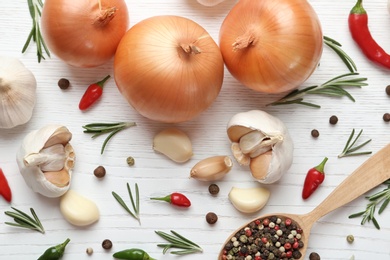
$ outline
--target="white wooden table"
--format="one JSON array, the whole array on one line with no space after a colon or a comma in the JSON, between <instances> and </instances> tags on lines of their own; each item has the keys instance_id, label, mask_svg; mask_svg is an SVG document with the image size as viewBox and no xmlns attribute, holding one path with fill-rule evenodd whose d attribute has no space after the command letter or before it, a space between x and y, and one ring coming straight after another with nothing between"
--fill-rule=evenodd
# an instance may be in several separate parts
<instances>
[{"instance_id":1,"label":"white wooden table","mask_svg":"<svg viewBox=\"0 0 390 260\"><path fill-rule=\"evenodd\" d=\"M79 111L78 102L86 87L104 75L113 73L112 63L91 69L78 69L70 67L54 57L38 64L34 46L29 48L26 54L20 53L31 26L26 0L2 1L0 12L0 55L17 57L33 72L38 82L37 102L31 122L9 130L0 129L0 167L4 170L13 192L13 199L10 205L0 197L0 260L35 259L49 247L64 241L68 236L71 240L62 259L111 259L112 253L128 248L142 248L156 259L177 259L174 255L162 254L162 249L156 246L162 239L155 234L154 230L174 230L203 246L204 253L183 256L182 259L216 259L225 239L241 224L263 213L277 212L306 213L317 205L350 173L370 155L337 159L352 129L364 129L362 139L373 139L366 149L376 152L390 141L390 124L382 121L382 115L390 110L390 100L384 89L390 82L389 71L375 66L364 57L350 37L346 18L355 1L310 1L320 18L324 34L340 41L345 51L355 60L361 75L368 78L369 86L359 89L350 89L350 93L356 98L355 104L346 98L319 97L313 96L309 100L322 105L321 110L294 105L274 107L265 107L272 97L244 88L226 72L223 88L216 102L197 118L188 122L174 125L187 133L193 142L195 156L185 164L176 164L153 151L151 144L154 134L171 125L150 121L137 114L121 96L112 79L108 82L103 96L97 105L85 113ZM239 212L229 202L227 195L232 187L252 187L259 184L252 179L248 171L236 164L226 178L218 182L220 193L214 197L208 193L208 184L188 178L190 168L199 160L210 156L230 154L229 143L226 133L226 123L233 114L252 109L264 110L284 120L293 138L295 146L293 165L280 181L267 187L271 192L271 197L265 208L256 214L246 215ZM102 215L97 223L85 228L72 226L61 216L58 199L49 199L32 192L26 185L18 171L15 155L26 133L50 123L58 123L67 126L73 134L72 143L76 152L77 160L73 175L72 189L95 201ZM377 218L381 226L379 231L372 224L360 225L361 218L349 219L349 215L364 209L367 203L363 196L323 218L312 229L308 252L318 252L322 259L390 259L390 208ZM217 41L220 24L235 1L229 0L213 8L202 7L194 0L127 0L131 26L148 17L167 14L184 16L201 24ZM387 0L373 0L363 3L369 14L370 28L374 37L385 49L390 50L390 15L387 11ZM82 132L82 124L97 122L136 121L137 125L118 134L109 143L103 156L99 153L103 137L93 140ZM46 230L45 234L7 226L3 222L12 220L3 214L12 206L27 211L31 206L35 209ZM304 86L321 83L348 70L329 48L325 47L320 65ZM301 199L301 189L307 170L320 162L324 156L330 157L326 167L326 180L307 202ZM126 197L126 182L140 185L141 225L124 211L111 195L112 190ZM193 203L189 209L176 208L164 203L150 201L149 197L167 194L175 191L185 193ZM107 176L100 181L91 173L99 165L106 166ZM73 86L65 91L59 89L56 82L62 77L68 78ZM220 218L215 225L209 225L204 218L209 211L215 212ZM113 248L108 252L100 245L105 238L113 241ZM332 127L328 121L331 115L338 115L339 123ZM133 156L137 162L130 168L126 163L127 156ZM310 130L319 129L320 138L311 138ZM355 235L354 243L348 244L345 237L350 234ZM85 251L89 246L94 249L93 256L88 256Z\"/></svg>"}]
</instances>

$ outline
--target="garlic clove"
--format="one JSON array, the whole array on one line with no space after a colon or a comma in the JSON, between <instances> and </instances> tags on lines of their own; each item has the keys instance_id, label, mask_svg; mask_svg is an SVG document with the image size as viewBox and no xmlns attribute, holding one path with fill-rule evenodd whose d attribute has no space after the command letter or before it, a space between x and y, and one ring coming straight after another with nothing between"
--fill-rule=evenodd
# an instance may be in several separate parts
<instances>
[{"instance_id":1,"label":"garlic clove","mask_svg":"<svg viewBox=\"0 0 390 260\"><path fill-rule=\"evenodd\" d=\"M36 102L36 89L37 83L33 73L24 66L18 59L9 57L0 57L0 128L10 128L27 123L31 119Z\"/></svg>"},{"instance_id":2,"label":"garlic clove","mask_svg":"<svg viewBox=\"0 0 390 260\"><path fill-rule=\"evenodd\" d=\"M260 210L265 206L269 199L270 195L270 191L267 189L262 187L248 188L242 188L232 187L228 195L229 200L235 208L241 212L246 213L254 213Z\"/></svg>"},{"instance_id":3,"label":"garlic clove","mask_svg":"<svg viewBox=\"0 0 390 260\"><path fill-rule=\"evenodd\" d=\"M227 133L229 138L232 143L231 149L234 156L241 165L246 165L245 162L248 158L242 155L248 156L252 175L261 183L273 183L280 179L285 172L291 167L293 158L293 144L292 139L284 123L279 119L261 110L252 110L245 112L239 113L233 116L229 121L227 127ZM268 156L261 158L257 158L267 152ZM269 160L269 153L271 150L271 159ZM268 166L263 164L269 162ZM238 147L236 144L233 143L238 143ZM264 176L265 171L266 175Z\"/></svg>"},{"instance_id":4,"label":"garlic clove","mask_svg":"<svg viewBox=\"0 0 390 260\"><path fill-rule=\"evenodd\" d=\"M243 166L247 166L250 164L251 158L247 155L242 152L240 146L240 144L236 142L233 142L231 145L231 150L234 157L239 164Z\"/></svg>"},{"instance_id":5,"label":"garlic clove","mask_svg":"<svg viewBox=\"0 0 390 260\"><path fill-rule=\"evenodd\" d=\"M233 165L232 159L228 156L214 156L202 160L197 163L193 167L190 172L190 177L202 181L214 181L222 179L231 169Z\"/></svg>"},{"instance_id":6,"label":"garlic clove","mask_svg":"<svg viewBox=\"0 0 390 260\"><path fill-rule=\"evenodd\" d=\"M163 154L172 160L179 163L183 163L187 161L191 158L193 154L192 145L190 138L182 131L178 129L174 128L168 128L156 134L153 140L153 148L154 150Z\"/></svg>"},{"instance_id":7,"label":"garlic clove","mask_svg":"<svg viewBox=\"0 0 390 260\"><path fill-rule=\"evenodd\" d=\"M202 5L207 6L209 7L214 6L215 6L225 1L226 0L198 0L196 1Z\"/></svg>"},{"instance_id":8,"label":"garlic clove","mask_svg":"<svg viewBox=\"0 0 390 260\"><path fill-rule=\"evenodd\" d=\"M75 162L75 154L73 148L69 142L73 136L66 127L59 125L48 125L37 130L31 132L24 138L21 146L16 156L19 169L26 183L32 190L41 194L47 197L59 197L65 193L70 188L73 167Z\"/></svg>"},{"instance_id":9,"label":"garlic clove","mask_svg":"<svg viewBox=\"0 0 390 260\"><path fill-rule=\"evenodd\" d=\"M70 223L76 226L86 226L91 224L99 220L100 216L99 210L96 204L91 200L81 195L75 191L69 190L61 197L60 204L60 210L65 219Z\"/></svg>"}]
</instances>

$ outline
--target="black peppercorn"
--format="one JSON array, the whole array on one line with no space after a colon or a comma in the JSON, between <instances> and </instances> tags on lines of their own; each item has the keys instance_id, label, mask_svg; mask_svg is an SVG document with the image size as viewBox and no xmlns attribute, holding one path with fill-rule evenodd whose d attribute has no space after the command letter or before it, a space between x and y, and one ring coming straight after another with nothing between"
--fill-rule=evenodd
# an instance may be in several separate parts
<instances>
[{"instance_id":1,"label":"black peppercorn","mask_svg":"<svg viewBox=\"0 0 390 260\"><path fill-rule=\"evenodd\" d=\"M320 260L321 259L318 253L314 252L313 252L309 255L309 259L312 260Z\"/></svg>"},{"instance_id":2,"label":"black peppercorn","mask_svg":"<svg viewBox=\"0 0 390 260\"><path fill-rule=\"evenodd\" d=\"M101 178L105 176L106 172L105 168L103 166L99 166L94 170L94 174L97 178Z\"/></svg>"},{"instance_id":3,"label":"black peppercorn","mask_svg":"<svg viewBox=\"0 0 390 260\"><path fill-rule=\"evenodd\" d=\"M312 137L316 138L319 137L319 131L317 129L313 129L311 132Z\"/></svg>"},{"instance_id":4,"label":"black peppercorn","mask_svg":"<svg viewBox=\"0 0 390 260\"><path fill-rule=\"evenodd\" d=\"M329 123L333 125L337 124L338 120L338 117L334 115L332 115L329 119Z\"/></svg>"},{"instance_id":5,"label":"black peppercorn","mask_svg":"<svg viewBox=\"0 0 390 260\"><path fill-rule=\"evenodd\" d=\"M386 122L390 122L390 113L385 113L383 116L383 120Z\"/></svg>"},{"instance_id":6,"label":"black peppercorn","mask_svg":"<svg viewBox=\"0 0 390 260\"><path fill-rule=\"evenodd\" d=\"M70 83L68 79L62 78L58 81L58 87L59 85L60 89L67 89L70 85Z\"/></svg>"},{"instance_id":7,"label":"black peppercorn","mask_svg":"<svg viewBox=\"0 0 390 260\"><path fill-rule=\"evenodd\" d=\"M215 184L211 184L208 189L210 194L214 195L218 194L220 189L219 190L219 186Z\"/></svg>"},{"instance_id":8,"label":"black peppercorn","mask_svg":"<svg viewBox=\"0 0 390 260\"><path fill-rule=\"evenodd\" d=\"M390 85L388 85L385 90L387 95L389 95L390 97Z\"/></svg>"},{"instance_id":9,"label":"black peppercorn","mask_svg":"<svg viewBox=\"0 0 390 260\"><path fill-rule=\"evenodd\" d=\"M105 239L104 241L103 239L102 246L103 248L107 250L112 248L112 244L111 240L107 239Z\"/></svg>"},{"instance_id":10,"label":"black peppercorn","mask_svg":"<svg viewBox=\"0 0 390 260\"><path fill-rule=\"evenodd\" d=\"M206 221L210 224L215 224L217 222L218 218L218 217L215 213L211 212L210 212L206 214Z\"/></svg>"}]
</instances>

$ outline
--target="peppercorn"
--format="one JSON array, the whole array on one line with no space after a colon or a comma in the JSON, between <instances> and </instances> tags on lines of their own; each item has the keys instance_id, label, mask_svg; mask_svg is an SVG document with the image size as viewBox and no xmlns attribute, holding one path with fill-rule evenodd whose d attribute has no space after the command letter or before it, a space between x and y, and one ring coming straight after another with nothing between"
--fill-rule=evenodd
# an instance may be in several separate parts
<instances>
[{"instance_id":1,"label":"peppercorn","mask_svg":"<svg viewBox=\"0 0 390 260\"><path fill-rule=\"evenodd\" d=\"M214 195L218 194L220 189L219 190L219 186L216 184L211 184L208 189L210 194Z\"/></svg>"},{"instance_id":2,"label":"peppercorn","mask_svg":"<svg viewBox=\"0 0 390 260\"><path fill-rule=\"evenodd\" d=\"M383 116L383 120L386 122L390 122L390 113L385 113Z\"/></svg>"},{"instance_id":3,"label":"peppercorn","mask_svg":"<svg viewBox=\"0 0 390 260\"><path fill-rule=\"evenodd\" d=\"M93 248L89 247L86 249L86 253L89 255L92 255L93 251Z\"/></svg>"},{"instance_id":4,"label":"peppercorn","mask_svg":"<svg viewBox=\"0 0 390 260\"><path fill-rule=\"evenodd\" d=\"M70 85L70 83L68 79L62 78L58 81L58 86L61 87L59 88L64 90L67 89Z\"/></svg>"},{"instance_id":5,"label":"peppercorn","mask_svg":"<svg viewBox=\"0 0 390 260\"><path fill-rule=\"evenodd\" d=\"M111 240L107 239L105 239L104 241L103 239L102 246L103 248L107 250L112 248L112 244Z\"/></svg>"},{"instance_id":6,"label":"peppercorn","mask_svg":"<svg viewBox=\"0 0 390 260\"><path fill-rule=\"evenodd\" d=\"M319 137L319 131L317 129L313 129L311 132L312 137L316 138Z\"/></svg>"},{"instance_id":7,"label":"peppercorn","mask_svg":"<svg viewBox=\"0 0 390 260\"><path fill-rule=\"evenodd\" d=\"M127 160L127 164L130 166L133 166L135 163L135 161L133 157L129 156L128 158L127 156L126 162Z\"/></svg>"},{"instance_id":8,"label":"peppercorn","mask_svg":"<svg viewBox=\"0 0 390 260\"><path fill-rule=\"evenodd\" d=\"M210 224L215 224L217 222L218 218L218 217L215 213L211 212L210 212L206 214L206 221Z\"/></svg>"},{"instance_id":9,"label":"peppercorn","mask_svg":"<svg viewBox=\"0 0 390 260\"><path fill-rule=\"evenodd\" d=\"M103 166L99 166L94 170L94 174L97 178L101 178L105 176L106 172L105 168Z\"/></svg>"},{"instance_id":10,"label":"peppercorn","mask_svg":"<svg viewBox=\"0 0 390 260\"><path fill-rule=\"evenodd\" d=\"M338 120L338 117L334 115L332 115L329 119L329 123L333 125L337 124Z\"/></svg>"},{"instance_id":11,"label":"peppercorn","mask_svg":"<svg viewBox=\"0 0 390 260\"><path fill-rule=\"evenodd\" d=\"M389 95L390 97L390 85L388 85L385 90L387 95Z\"/></svg>"},{"instance_id":12,"label":"peppercorn","mask_svg":"<svg viewBox=\"0 0 390 260\"><path fill-rule=\"evenodd\" d=\"M346 237L348 243L353 243L354 241L354 236L352 235L348 235L347 238Z\"/></svg>"},{"instance_id":13,"label":"peppercorn","mask_svg":"<svg viewBox=\"0 0 390 260\"><path fill-rule=\"evenodd\" d=\"M311 254L310 252L309 259L310 260L320 260L321 259L318 253L314 252L312 252Z\"/></svg>"}]
</instances>

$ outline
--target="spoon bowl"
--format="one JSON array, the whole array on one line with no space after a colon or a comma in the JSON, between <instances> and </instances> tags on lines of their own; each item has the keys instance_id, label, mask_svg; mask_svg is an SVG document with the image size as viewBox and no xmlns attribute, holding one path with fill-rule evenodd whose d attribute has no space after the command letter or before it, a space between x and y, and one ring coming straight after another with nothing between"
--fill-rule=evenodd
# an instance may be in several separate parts
<instances>
[{"instance_id":1,"label":"spoon bowl","mask_svg":"<svg viewBox=\"0 0 390 260\"><path fill-rule=\"evenodd\" d=\"M229 240L238 232L249 225L252 222L259 219L263 219L272 216L276 216L282 219L290 218L294 222L302 229L301 240L304 244L299 250L302 255L300 259L303 259L306 253L311 229L314 223L322 217L338 208L343 206L389 179L390 179L390 143L368 159L351 174L329 194L327 198L311 211L305 214L272 213L258 217L246 223L233 232L228 238L224 244L219 254L218 259L223 260L224 251L224 247Z\"/></svg>"}]
</instances>

